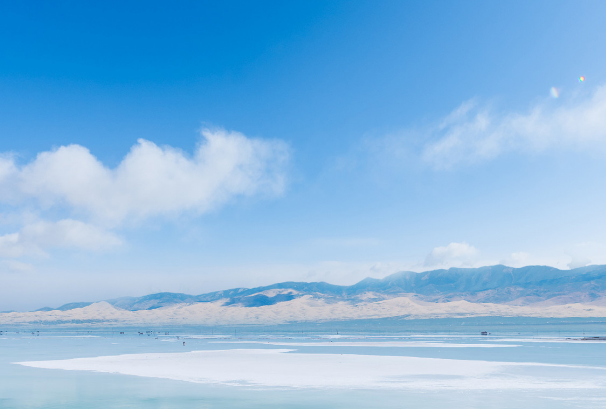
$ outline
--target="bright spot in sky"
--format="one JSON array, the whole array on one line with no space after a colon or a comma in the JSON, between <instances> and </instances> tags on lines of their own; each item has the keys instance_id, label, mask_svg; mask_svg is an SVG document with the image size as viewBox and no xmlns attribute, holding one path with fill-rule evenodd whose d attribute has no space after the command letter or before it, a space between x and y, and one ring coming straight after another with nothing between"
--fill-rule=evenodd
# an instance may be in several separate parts
<instances>
[{"instance_id":1,"label":"bright spot in sky","mask_svg":"<svg viewBox=\"0 0 606 409\"><path fill-rule=\"evenodd\" d=\"M550 92L551 97L556 98L560 97L559 96L559 90L555 87L551 87Z\"/></svg>"},{"instance_id":2,"label":"bright spot in sky","mask_svg":"<svg viewBox=\"0 0 606 409\"><path fill-rule=\"evenodd\" d=\"M585 77L584 76L580 76L579 78L579 82L584 82L585 81Z\"/></svg>"}]
</instances>

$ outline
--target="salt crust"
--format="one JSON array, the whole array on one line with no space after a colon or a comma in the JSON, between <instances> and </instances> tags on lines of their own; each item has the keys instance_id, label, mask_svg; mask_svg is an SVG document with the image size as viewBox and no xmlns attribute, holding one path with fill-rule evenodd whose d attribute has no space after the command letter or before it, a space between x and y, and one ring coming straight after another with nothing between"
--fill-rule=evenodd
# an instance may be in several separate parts
<instances>
[{"instance_id":1,"label":"salt crust","mask_svg":"<svg viewBox=\"0 0 606 409\"><path fill-rule=\"evenodd\" d=\"M266 341L257 341L251 340L249 341L210 341L210 343L227 344L261 344L277 346L320 347L371 347L426 348L500 348L517 347L520 345L508 344L480 344L431 342L413 341L398 341L368 342L364 341L352 342L333 341L327 342L288 342Z\"/></svg>"},{"instance_id":2,"label":"salt crust","mask_svg":"<svg viewBox=\"0 0 606 409\"><path fill-rule=\"evenodd\" d=\"M232 349L228 350L210 350L179 353L149 353L49 361L21 362L17 364L37 368L89 371L186 381L190 382L268 388L331 388L432 390L441 389L474 390L497 389L555 389L606 388L606 372L604 368L526 363L515 363L392 356L341 354L314 354L294 353L288 349Z\"/></svg>"}]
</instances>

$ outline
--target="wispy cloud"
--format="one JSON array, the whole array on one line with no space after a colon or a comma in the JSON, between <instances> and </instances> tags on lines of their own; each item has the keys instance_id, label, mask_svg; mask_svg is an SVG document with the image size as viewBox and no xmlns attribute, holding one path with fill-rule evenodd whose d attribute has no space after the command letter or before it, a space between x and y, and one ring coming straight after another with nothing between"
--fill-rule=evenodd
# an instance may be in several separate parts
<instances>
[{"instance_id":1,"label":"wispy cloud","mask_svg":"<svg viewBox=\"0 0 606 409\"><path fill-rule=\"evenodd\" d=\"M487 105L482 105L476 100L466 102L428 131L430 140L423 148L421 154L423 160L437 169L447 169L459 164L475 163L492 159L507 152L543 152L550 149L564 148L583 149L606 149L606 86L600 86L588 95L557 99L543 100L524 112L499 112Z\"/></svg>"},{"instance_id":2,"label":"wispy cloud","mask_svg":"<svg viewBox=\"0 0 606 409\"><path fill-rule=\"evenodd\" d=\"M202 133L203 140L192 157L172 147L158 145L141 138L117 167L112 169L105 166L83 146L77 145L62 146L55 150L41 153L29 164L18 166L12 156L0 156L0 200L14 204L31 197L41 206L64 206L99 223L111 226L116 226L127 221L139 221L153 216L178 214L184 212L204 213L217 207L238 196L251 196L257 194L279 195L285 187L285 167L289 154L288 146L283 141L246 138L242 133L205 129Z\"/></svg>"},{"instance_id":3,"label":"wispy cloud","mask_svg":"<svg viewBox=\"0 0 606 409\"><path fill-rule=\"evenodd\" d=\"M96 226L72 219L66 219L55 222L48 222L42 221L24 226L20 231L0 236L0 257L13 258L36 255L44 255L48 249L57 248L79 249L95 251L108 249L121 245L123 241L117 236ZM19 267L13 261L12 266Z\"/></svg>"}]
</instances>

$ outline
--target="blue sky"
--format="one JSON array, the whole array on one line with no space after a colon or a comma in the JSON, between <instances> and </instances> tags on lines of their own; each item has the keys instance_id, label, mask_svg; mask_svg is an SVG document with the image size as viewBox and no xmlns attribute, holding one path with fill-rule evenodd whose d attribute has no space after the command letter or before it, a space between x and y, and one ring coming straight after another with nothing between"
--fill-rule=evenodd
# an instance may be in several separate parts
<instances>
[{"instance_id":1,"label":"blue sky","mask_svg":"<svg viewBox=\"0 0 606 409\"><path fill-rule=\"evenodd\" d=\"M599 1L559 1L227 2L105 2L96 6L79 2L17 2L1 4L0 25L0 279L3 283L1 310L38 308L47 305L164 291L195 293L290 280L321 280L347 285L367 276L382 277L395 271L503 263L511 265L546 264L563 268L606 262L605 204L606 138L606 28L603 23L606 3Z\"/></svg>"}]
</instances>

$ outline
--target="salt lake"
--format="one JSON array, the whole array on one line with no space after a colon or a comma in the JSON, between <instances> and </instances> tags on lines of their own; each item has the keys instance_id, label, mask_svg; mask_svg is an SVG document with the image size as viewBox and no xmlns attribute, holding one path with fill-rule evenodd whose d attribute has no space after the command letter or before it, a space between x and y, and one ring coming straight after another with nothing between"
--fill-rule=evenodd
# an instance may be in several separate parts
<instances>
[{"instance_id":1,"label":"salt lake","mask_svg":"<svg viewBox=\"0 0 606 409\"><path fill-rule=\"evenodd\" d=\"M385 320L262 327L99 328L94 326L62 327L41 326L3 328L0 337L0 408L372 408L555 408L606 407L606 342L590 339L605 334L606 322L593 319L540 319L485 318L479 319L423 320Z\"/></svg>"}]
</instances>

